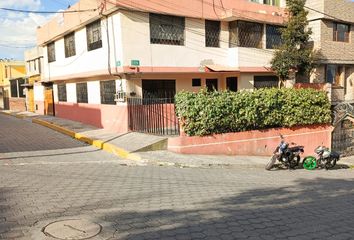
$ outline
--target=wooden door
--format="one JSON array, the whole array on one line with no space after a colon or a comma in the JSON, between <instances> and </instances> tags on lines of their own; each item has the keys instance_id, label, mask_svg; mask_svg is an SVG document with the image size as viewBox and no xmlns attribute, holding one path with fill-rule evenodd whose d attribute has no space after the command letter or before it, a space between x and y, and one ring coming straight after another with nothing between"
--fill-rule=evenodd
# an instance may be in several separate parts
<instances>
[{"instance_id":1,"label":"wooden door","mask_svg":"<svg viewBox=\"0 0 354 240\"><path fill-rule=\"evenodd\" d=\"M44 114L46 115L50 115L54 116L54 106L53 93L53 89L51 88L46 88L44 94L45 98L44 105Z\"/></svg>"}]
</instances>

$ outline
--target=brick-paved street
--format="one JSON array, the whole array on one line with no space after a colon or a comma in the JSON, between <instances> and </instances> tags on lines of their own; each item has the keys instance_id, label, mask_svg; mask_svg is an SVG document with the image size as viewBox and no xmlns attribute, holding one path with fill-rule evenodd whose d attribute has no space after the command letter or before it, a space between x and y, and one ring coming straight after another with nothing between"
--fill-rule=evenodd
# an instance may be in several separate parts
<instances>
[{"instance_id":1,"label":"brick-paved street","mask_svg":"<svg viewBox=\"0 0 354 240\"><path fill-rule=\"evenodd\" d=\"M12 133L8 140L2 132L0 150L5 149L0 159L0 239L38 239L41 228L52 221L65 218L70 219L85 216L107 228L112 227L117 229L110 239L354 239L354 220L354 171L349 169L327 171L283 170L268 172L260 168L204 169L147 166L141 167L122 166L120 161L111 155L76 142L65 136L22 120L0 115L0 130ZM31 145L35 146L34 141L40 141L41 148L29 153L28 143L21 140L22 136L33 141ZM18 152L11 152L14 142Z\"/></svg>"}]
</instances>

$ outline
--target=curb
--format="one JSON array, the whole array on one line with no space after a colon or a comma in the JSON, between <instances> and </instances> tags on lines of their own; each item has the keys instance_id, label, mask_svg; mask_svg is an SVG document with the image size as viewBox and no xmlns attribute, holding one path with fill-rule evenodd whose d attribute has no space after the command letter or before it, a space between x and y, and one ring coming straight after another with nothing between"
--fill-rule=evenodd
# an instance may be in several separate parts
<instances>
[{"instance_id":1,"label":"curb","mask_svg":"<svg viewBox=\"0 0 354 240\"><path fill-rule=\"evenodd\" d=\"M27 116L18 114L7 112L1 111L1 113L6 115L15 117L21 119L23 119Z\"/></svg>"},{"instance_id":2,"label":"curb","mask_svg":"<svg viewBox=\"0 0 354 240\"><path fill-rule=\"evenodd\" d=\"M128 151L124 149L117 147L114 145L101 140L94 139L79 133L77 133L73 131L55 124L37 118L33 118L32 122L46 127L61 133L67 135L80 141L96 147L114 155L118 156L118 157L130 160L139 161L142 159L139 155L131 153Z\"/></svg>"}]
</instances>

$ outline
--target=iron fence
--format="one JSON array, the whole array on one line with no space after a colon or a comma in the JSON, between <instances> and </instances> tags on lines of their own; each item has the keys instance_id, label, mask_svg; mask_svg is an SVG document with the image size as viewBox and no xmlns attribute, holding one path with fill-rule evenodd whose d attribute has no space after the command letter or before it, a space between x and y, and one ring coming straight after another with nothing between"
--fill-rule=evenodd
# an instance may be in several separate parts
<instances>
[{"instance_id":1,"label":"iron fence","mask_svg":"<svg viewBox=\"0 0 354 240\"><path fill-rule=\"evenodd\" d=\"M137 132L159 135L179 135L179 122L175 112L174 98L127 98L128 108L128 120L129 130Z\"/></svg>"}]
</instances>

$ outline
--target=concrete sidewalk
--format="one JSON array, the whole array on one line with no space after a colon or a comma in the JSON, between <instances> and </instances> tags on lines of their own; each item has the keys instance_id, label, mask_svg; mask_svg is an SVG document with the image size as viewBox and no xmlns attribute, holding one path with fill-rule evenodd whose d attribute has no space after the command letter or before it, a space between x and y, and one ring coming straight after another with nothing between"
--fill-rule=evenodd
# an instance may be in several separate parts
<instances>
[{"instance_id":1,"label":"concrete sidewalk","mask_svg":"<svg viewBox=\"0 0 354 240\"><path fill-rule=\"evenodd\" d=\"M264 167L268 161L270 157L250 156L226 156L204 155L187 155L170 152L166 150L167 142L168 138L138 133L134 133L120 134L107 131L107 130L69 120L51 116L44 116L29 112L2 111L2 113L33 122L75 138L80 141L85 142L98 148L124 159L130 160L137 165L144 165L151 164L163 166L190 167L241 167ZM354 167L354 156L340 159L339 165Z\"/></svg>"}]
</instances>

